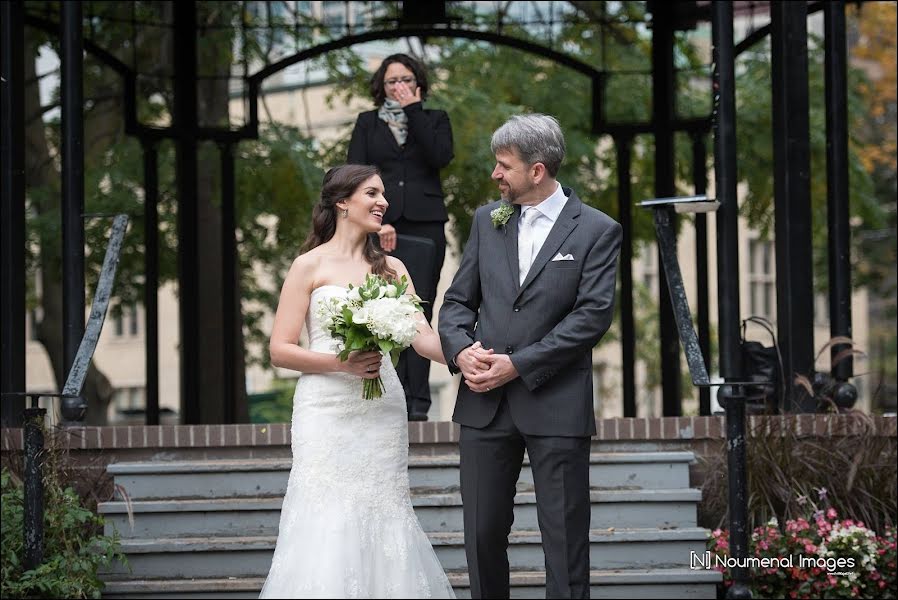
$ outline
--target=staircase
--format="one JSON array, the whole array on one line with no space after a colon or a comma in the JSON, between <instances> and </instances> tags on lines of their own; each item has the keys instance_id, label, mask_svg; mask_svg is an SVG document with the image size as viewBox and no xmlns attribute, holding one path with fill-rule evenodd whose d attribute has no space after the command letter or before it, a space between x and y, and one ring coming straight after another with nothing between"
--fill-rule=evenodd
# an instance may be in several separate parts
<instances>
[{"instance_id":1,"label":"staircase","mask_svg":"<svg viewBox=\"0 0 898 600\"><path fill-rule=\"evenodd\" d=\"M117 530L132 570L119 566L104 575L107 598L256 598L269 568L276 539L280 509L290 467L289 459L268 459L114 463L107 468L127 495L99 506L99 512L105 517L107 533ZM694 459L691 452L645 452L592 453L591 460L591 594L593 598L715 598L719 572L689 569L690 551L703 552L708 531L696 526L696 509L701 492L689 488L688 464ZM413 506L459 598L470 597L463 540L461 495L458 490L458 455L424 456L412 454L409 461ZM531 470L525 465L519 483L509 550L512 598L545 598L545 574Z\"/></svg>"}]
</instances>

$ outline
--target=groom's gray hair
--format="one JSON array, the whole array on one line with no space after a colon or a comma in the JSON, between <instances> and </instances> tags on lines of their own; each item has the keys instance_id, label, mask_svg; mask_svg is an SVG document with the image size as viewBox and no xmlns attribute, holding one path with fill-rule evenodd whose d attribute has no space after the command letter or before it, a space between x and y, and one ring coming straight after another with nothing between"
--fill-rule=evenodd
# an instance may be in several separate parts
<instances>
[{"instance_id":1,"label":"groom's gray hair","mask_svg":"<svg viewBox=\"0 0 898 600\"><path fill-rule=\"evenodd\" d=\"M529 165L539 162L544 164L550 176L555 177L565 156L565 141L559 122L553 116L542 114L513 115L498 129L493 134L491 141L491 149L494 154L501 150L508 151L516 151L524 162Z\"/></svg>"}]
</instances>

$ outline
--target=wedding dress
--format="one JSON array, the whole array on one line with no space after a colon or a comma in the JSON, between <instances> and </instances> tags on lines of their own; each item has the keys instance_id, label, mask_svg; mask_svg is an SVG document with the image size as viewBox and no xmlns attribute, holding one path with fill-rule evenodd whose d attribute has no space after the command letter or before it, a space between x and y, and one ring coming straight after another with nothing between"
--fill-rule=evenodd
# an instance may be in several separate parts
<instances>
[{"instance_id":1,"label":"wedding dress","mask_svg":"<svg viewBox=\"0 0 898 600\"><path fill-rule=\"evenodd\" d=\"M294 397L291 440L293 461L280 519L279 533L270 571L261 593L261 598L454 598L454 593L430 543L414 513L409 494L407 413L403 390L388 356L384 358L380 373L385 389L381 399L363 400L362 378L343 373L303 374L297 385ZM334 340L315 314L317 303L332 295L347 293L343 286L327 285L313 289L306 323L311 351L334 353Z\"/></svg>"}]
</instances>

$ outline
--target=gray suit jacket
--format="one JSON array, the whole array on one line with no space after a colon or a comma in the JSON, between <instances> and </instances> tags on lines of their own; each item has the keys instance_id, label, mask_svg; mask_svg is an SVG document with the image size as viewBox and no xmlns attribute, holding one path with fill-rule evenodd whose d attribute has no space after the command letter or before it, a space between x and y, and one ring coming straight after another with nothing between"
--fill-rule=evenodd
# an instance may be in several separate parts
<instances>
[{"instance_id":1,"label":"gray suit jacket","mask_svg":"<svg viewBox=\"0 0 898 600\"><path fill-rule=\"evenodd\" d=\"M492 421L504 393L517 428L524 434L552 436L590 436L596 432L593 409L592 350L610 326L613 316L617 262L623 233L619 224L602 212L582 203L572 190L564 188L568 200L531 267L523 285L519 285L517 240L519 205L505 226L494 228L489 214L500 202L480 207L476 212L461 263L440 309L438 329L451 372L458 373L453 358L476 340L497 353L507 353L521 376L490 392L473 393L463 381L459 389L453 420L468 427L484 428ZM552 261L559 254L573 256L573 261Z\"/></svg>"}]
</instances>

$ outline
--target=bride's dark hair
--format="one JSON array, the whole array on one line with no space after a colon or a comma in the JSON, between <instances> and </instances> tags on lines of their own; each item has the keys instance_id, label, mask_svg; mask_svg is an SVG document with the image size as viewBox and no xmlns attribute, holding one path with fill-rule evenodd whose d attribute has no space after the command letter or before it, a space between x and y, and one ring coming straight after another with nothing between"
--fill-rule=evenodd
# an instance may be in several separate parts
<instances>
[{"instance_id":1,"label":"bride's dark hair","mask_svg":"<svg viewBox=\"0 0 898 600\"><path fill-rule=\"evenodd\" d=\"M324 176L320 197L312 212L312 227L300 251L304 253L330 240L335 235L338 209L336 203L350 198L364 182L380 173L376 166L349 164L331 168ZM372 266L372 273L388 279L395 279L398 275L387 263L385 254L376 245L371 234L366 239L364 251L365 260Z\"/></svg>"}]
</instances>

